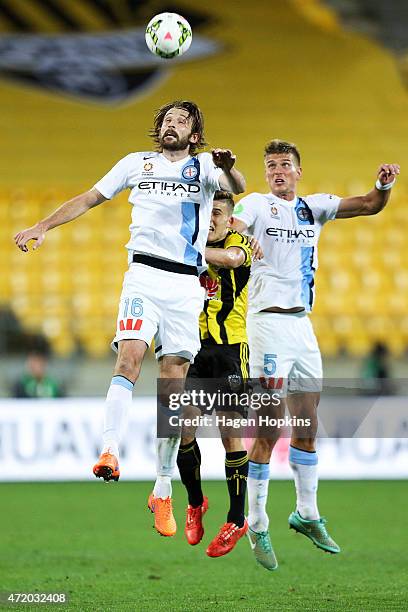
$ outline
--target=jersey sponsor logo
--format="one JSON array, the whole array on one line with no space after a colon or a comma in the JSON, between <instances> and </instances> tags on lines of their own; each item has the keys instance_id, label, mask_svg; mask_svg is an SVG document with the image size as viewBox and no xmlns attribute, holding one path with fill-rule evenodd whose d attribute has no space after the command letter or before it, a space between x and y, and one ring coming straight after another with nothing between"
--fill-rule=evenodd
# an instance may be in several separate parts
<instances>
[{"instance_id":1,"label":"jersey sponsor logo","mask_svg":"<svg viewBox=\"0 0 408 612\"><path fill-rule=\"evenodd\" d=\"M207 273L203 273L205 274L200 275L200 283L202 287L206 290L206 294L205 299L214 299L218 291L219 287L217 279L212 279Z\"/></svg>"},{"instance_id":2,"label":"jersey sponsor logo","mask_svg":"<svg viewBox=\"0 0 408 612\"><path fill-rule=\"evenodd\" d=\"M259 379L261 386L266 389L282 389L283 387L283 377L270 377L266 378L265 376L260 376Z\"/></svg>"},{"instance_id":3,"label":"jersey sponsor logo","mask_svg":"<svg viewBox=\"0 0 408 612\"><path fill-rule=\"evenodd\" d=\"M180 192L180 196L184 193L199 193L201 189L199 185L195 184L186 184L173 182L152 180L150 181L140 181L137 186L141 190L157 190L165 192Z\"/></svg>"},{"instance_id":4,"label":"jersey sponsor logo","mask_svg":"<svg viewBox=\"0 0 408 612\"><path fill-rule=\"evenodd\" d=\"M121 319L119 322L119 330L122 331L138 331L141 329L143 321L142 319L126 318L128 319Z\"/></svg>"},{"instance_id":5,"label":"jersey sponsor logo","mask_svg":"<svg viewBox=\"0 0 408 612\"><path fill-rule=\"evenodd\" d=\"M196 178L198 174L198 170L195 166L191 165L188 166L182 169L182 177L188 180L192 180Z\"/></svg>"},{"instance_id":6,"label":"jersey sponsor logo","mask_svg":"<svg viewBox=\"0 0 408 612\"><path fill-rule=\"evenodd\" d=\"M315 237L315 233L314 229L292 229L278 228L268 227L265 231L268 236L279 238L296 239L302 238L306 239L310 239Z\"/></svg>"},{"instance_id":7,"label":"jersey sponsor logo","mask_svg":"<svg viewBox=\"0 0 408 612\"><path fill-rule=\"evenodd\" d=\"M235 391L239 390L242 384L242 379L240 375L236 374L229 374L227 378L229 387L232 391L236 390Z\"/></svg>"}]
</instances>

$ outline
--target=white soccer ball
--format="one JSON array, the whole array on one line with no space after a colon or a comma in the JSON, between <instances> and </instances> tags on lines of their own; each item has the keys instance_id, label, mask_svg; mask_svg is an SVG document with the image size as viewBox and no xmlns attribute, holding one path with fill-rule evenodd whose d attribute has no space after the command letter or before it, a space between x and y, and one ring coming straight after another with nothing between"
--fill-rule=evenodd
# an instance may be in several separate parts
<instances>
[{"instance_id":1,"label":"white soccer ball","mask_svg":"<svg viewBox=\"0 0 408 612\"><path fill-rule=\"evenodd\" d=\"M169 13L165 12L157 15L152 18L147 26L145 34L146 43L150 51L154 54L166 59L170 59L184 54L190 47L192 40L192 31L190 26L186 19L175 13Z\"/></svg>"}]
</instances>

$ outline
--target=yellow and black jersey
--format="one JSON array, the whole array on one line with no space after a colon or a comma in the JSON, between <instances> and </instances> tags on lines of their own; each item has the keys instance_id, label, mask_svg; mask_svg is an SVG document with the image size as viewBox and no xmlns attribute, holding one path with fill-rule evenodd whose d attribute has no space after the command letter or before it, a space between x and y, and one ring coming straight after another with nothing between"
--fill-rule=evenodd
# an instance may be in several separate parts
<instances>
[{"instance_id":1,"label":"yellow and black jersey","mask_svg":"<svg viewBox=\"0 0 408 612\"><path fill-rule=\"evenodd\" d=\"M211 248L219 248L240 247L245 253L245 262L236 269L215 269L212 265L208 265L208 271L200 277L201 284L206 288L206 297L203 311L200 316L200 335L201 341L216 344L233 344L247 342L246 323L248 292L248 283L250 271L252 251L248 238L233 230L228 230L227 236L221 241L206 245Z\"/></svg>"}]
</instances>

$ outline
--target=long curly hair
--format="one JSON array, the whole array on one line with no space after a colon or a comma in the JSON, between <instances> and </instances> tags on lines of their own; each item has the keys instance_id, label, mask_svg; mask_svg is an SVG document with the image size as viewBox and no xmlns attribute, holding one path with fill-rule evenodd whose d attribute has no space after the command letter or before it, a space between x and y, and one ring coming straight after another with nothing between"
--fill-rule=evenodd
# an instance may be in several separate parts
<instances>
[{"instance_id":1,"label":"long curly hair","mask_svg":"<svg viewBox=\"0 0 408 612\"><path fill-rule=\"evenodd\" d=\"M153 127L149 132L149 134L153 140L156 146L156 150L162 151L162 148L160 142L160 131L165 116L171 108L183 109L187 111L189 117L192 117L192 133L197 133L199 138L197 143L190 143L189 150L189 154L193 155L199 150L204 148L207 144L204 137L204 118L202 113L198 106L194 102L181 100L177 100L162 106L155 112Z\"/></svg>"}]
</instances>

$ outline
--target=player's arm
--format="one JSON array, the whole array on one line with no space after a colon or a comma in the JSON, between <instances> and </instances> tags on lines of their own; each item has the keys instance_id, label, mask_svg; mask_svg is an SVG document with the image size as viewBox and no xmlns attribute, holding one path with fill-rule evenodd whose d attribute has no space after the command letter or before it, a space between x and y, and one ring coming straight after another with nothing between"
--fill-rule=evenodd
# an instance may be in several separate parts
<instances>
[{"instance_id":1,"label":"player's arm","mask_svg":"<svg viewBox=\"0 0 408 612\"><path fill-rule=\"evenodd\" d=\"M33 226L19 232L14 236L15 244L24 252L28 251L27 243L31 240L36 240L33 250L41 246L44 241L46 232L51 229L69 222L73 220L86 212L90 209L102 203L107 199L95 188L92 189L75 197L64 203L50 215Z\"/></svg>"},{"instance_id":2,"label":"player's arm","mask_svg":"<svg viewBox=\"0 0 408 612\"><path fill-rule=\"evenodd\" d=\"M248 228L247 224L243 221L233 216L233 220L230 227L238 232L247 236L250 241L250 245L252 250L252 260L257 261L263 259L264 255L261 247L259 241L255 237L248 234Z\"/></svg>"},{"instance_id":3,"label":"player's arm","mask_svg":"<svg viewBox=\"0 0 408 612\"><path fill-rule=\"evenodd\" d=\"M232 246L225 249L223 248L214 248L208 247L206 248L205 257L207 262L217 268L223 268L230 269L237 268L244 264L246 257L245 252L239 247Z\"/></svg>"},{"instance_id":4,"label":"player's arm","mask_svg":"<svg viewBox=\"0 0 408 612\"><path fill-rule=\"evenodd\" d=\"M234 166L237 157L229 150L225 149L213 149L212 154L213 162L215 166L222 169L223 171L219 178L219 184L221 189L224 190L229 191L237 195L245 191L246 185L244 177Z\"/></svg>"},{"instance_id":5,"label":"player's arm","mask_svg":"<svg viewBox=\"0 0 408 612\"><path fill-rule=\"evenodd\" d=\"M337 219L351 218L359 216L363 216L376 214L382 210L386 205L389 199L392 186L396 178L400 172L400 167L396 164L383 164L379 167L376 185L373 190L362 196L353 196L341 199L336 215Z\"/></svg>"}]
</instances>

